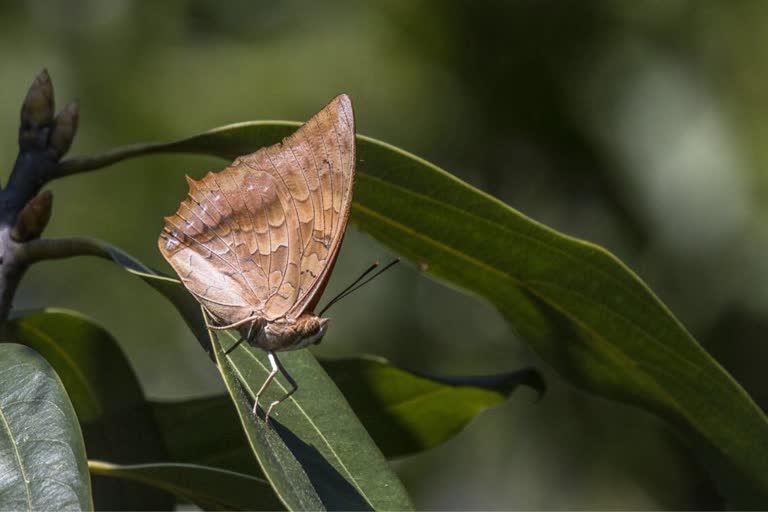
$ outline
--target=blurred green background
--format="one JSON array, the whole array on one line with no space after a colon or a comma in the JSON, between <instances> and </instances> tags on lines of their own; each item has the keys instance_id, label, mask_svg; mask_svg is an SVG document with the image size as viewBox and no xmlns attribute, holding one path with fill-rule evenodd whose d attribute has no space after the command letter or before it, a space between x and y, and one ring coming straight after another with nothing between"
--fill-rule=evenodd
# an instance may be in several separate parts
<instances>
[{"instance_id":1,"label":"blurred green background","mask_svg":"<svg viewBox=\"0 0 768 512\"><path fill-rule=\"evenodd\" d=\"M764 408L768 402L768 384L761 376L767 360L768 261L765 257L768 138L765 110L768 103L768 3L757 0L732 3L709 0L593 1L380 1L177 1L82 0L56 4L37 0L0 5L0 72L5 90L0 102L0 154L8 172L15 157L19 106L29 84L43 66L51 72L59 106L76 97L81 105L81 128L71 154L89 154L132 142L174 139L237 121L264 119L305 120L339 92L349 92L355 103L359 131L416 153L554 228L607 246L642 276L704 345L730 370ZM332 309L333 327L315 353L326 357L372 352L417 371L446 374L504 373L532 363L544 370L550 390L541 403L527 390L482 416L448 444L396 464L420 509L706 508L719 505L710 485L678 438L658 420L642 412L588 396L565 383L532 353L494 310L482 302L432 281L405 263ZM102 260L80 259L40 264L31 270L17 295L17 308L59 306L77 309L98 320L116 335L151 398L196 397L224 390L216 372L171 307L141 282ZM185 172L196 177L225 163L204 157L149 157L54 183L55 205L48 236L95 236L116 244L148 264L169 271L155 246L163 219L186 194ZM343 287L373 261L392 257L387 249L351 227L326 296Z\"/></svg>"}]
</instances>

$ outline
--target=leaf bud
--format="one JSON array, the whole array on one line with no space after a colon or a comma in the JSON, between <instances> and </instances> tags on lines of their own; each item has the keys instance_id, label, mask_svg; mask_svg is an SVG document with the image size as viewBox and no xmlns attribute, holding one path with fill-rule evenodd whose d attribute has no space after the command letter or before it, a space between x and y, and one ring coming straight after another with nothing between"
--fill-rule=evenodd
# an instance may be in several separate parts
<instances>
[{"instance_id":1,"label":"leaf bud","mask_svg":"<svg viewBox=\"0 0 768 512\"><path fill-rule=\"evenodd\" d=\"M46 190L31 199L24 207L19 214L17 221L11 232L11 237L18 242L25 242L40 237L48 223L51 216L53 196L51 191Z\"/></svg>"},{"instance_id":2,"label":"leaf bud","mask_svg":"<svg viewBox=\"0 0 768 512\"><path fill-rule=\"evenodd\" d=\"M50 145L58 157L63 156L69 149L73 141L78 128L79 112L79 105L75 102L71 102L65 106L63 110L57 115L54 122L54 126L50 141Z\"/></svg>"}]
</instances>

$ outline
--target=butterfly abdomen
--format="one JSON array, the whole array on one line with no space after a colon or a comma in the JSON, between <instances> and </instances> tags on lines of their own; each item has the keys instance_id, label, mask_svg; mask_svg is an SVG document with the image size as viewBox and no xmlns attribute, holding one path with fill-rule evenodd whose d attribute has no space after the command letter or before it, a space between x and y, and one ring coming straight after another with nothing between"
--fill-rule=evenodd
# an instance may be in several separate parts
<instances>
[{"instance_id":1,"label":"butterfly abdomen","mask_svg":"<svg viewBox=\"0 0 768 512\"><path fill-rule=\"evenodd\" d=\"M283 319L266 323L257 331L250 342L267 351L286 351L299 349L320 342L326 331L328 319L307 313L295 320ZM241 335L246 338L249 328L244 325L241 329Z\"/></svg>"}]
</instances>

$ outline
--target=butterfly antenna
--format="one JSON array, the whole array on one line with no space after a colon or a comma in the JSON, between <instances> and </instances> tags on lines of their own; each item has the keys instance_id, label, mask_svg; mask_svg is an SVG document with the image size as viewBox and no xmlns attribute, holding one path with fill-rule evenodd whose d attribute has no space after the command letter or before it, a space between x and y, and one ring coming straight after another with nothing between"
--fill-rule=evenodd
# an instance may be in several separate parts
<instances>
[{"instance_id":1,"label":"butterfly antenna","mask_svg":"<svg viewBox=\"0 0 768 512\"><path fill-rule=\"evenodd\" d=\"M358 277L358 278L339 293L321 310L320 315L339 299L339 297L343 295L352 288L358 283L367 275L378 267L380 263L375 262Z\"/></svg>"},{"instance_id":2,"label":"butterfly antenna","mask_svg":"<svg viewBox=\"0 0 768 512\"><path fill-rule=\"evenodd\" d=\"M365 271L352 283L334 297L320 312L317 316L322 316L324 312L328 310L333 305L371 281L401 261L399 258L396 258L370 277L363 281L364 278L379 266L378 262L375 263Z\"/></svg>"}]
</instances>

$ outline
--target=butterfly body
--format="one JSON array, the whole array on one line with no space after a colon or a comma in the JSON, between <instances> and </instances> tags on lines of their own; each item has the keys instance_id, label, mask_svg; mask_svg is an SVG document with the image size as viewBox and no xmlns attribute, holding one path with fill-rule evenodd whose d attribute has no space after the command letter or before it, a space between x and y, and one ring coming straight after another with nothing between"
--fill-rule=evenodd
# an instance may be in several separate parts
<instances>
[{"instance_id":1,"label":"butterfly body","mask_svg":"<svg viewBox=\"0 0 768 512\"><path fill-rule=\"evenodd\" d=\"M350 210L355 170L355 148L354 117L350 98L341 94L282 142L239 157L222 171L209 173L200 180L188 178L189 192L175 214L168 216L158 241L160 251L177 273L185 286L219 325L237 327L243 339L267 351L271 361L275 359L273 352L298 349L320 341L327 330L327 319L315 315L314 311L330 277L345 233Z\"/></svg>"},{"instance_id":2,"label":"butterfly body","mask_svg":"<svg viewBox=\"0 0 768 512\"><path fill-rule=\"evenodd\" d=\"M276 352L283 351L297 350L320 342L327 329L328 318L322 318L313 314L307 313L294 320L286 318L270 322L266 321L262 318L254 318L252 322L242 325L237 329L244 340L266 351L272 351Z\"/></svg>"}]
</instances>

